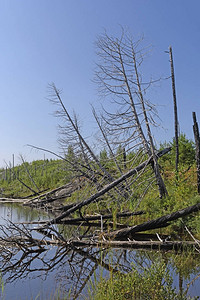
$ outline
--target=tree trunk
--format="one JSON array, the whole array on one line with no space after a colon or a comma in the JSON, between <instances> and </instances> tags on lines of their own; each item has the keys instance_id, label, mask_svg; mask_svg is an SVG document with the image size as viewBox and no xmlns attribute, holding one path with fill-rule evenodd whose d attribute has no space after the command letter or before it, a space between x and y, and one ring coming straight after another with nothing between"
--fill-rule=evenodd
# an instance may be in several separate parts
<instances>
[{"instance_id":1,"label":"tree trunk","mask_svg":"<svg viewBox=\"0 0 200 300\"><path fill-rule=\"evenodd\" d=\"M178 120L177 105L176 94L175 83L174 68L173 61L172 48L170 45L169 49L170 61L171 66L171 70L172 88L173 94L174 112L174 118L175 134L175 138L176 156L175 166L176 172L176 177L178 180L178 172L179 156L179 152L178 135Z\"/></svg>"},{"instance_id":2,"label":"tree trunk","mask_svg":"<svg viewBox=\"0 0 200 300\"><path fill-rule=\"evenodd\" d=\"M170 221L173 221L181 217L183 217L191 213L196 212L200 210L200 203L198 203L194 205L186 208L158 218L153 220L148 221L138 225L136 225L126 229L122 229L111 233L106 236L112 239L119 240L130 238L135 235L133 233L145 231L168 226Z\"/></svg>"},{"instance_id":3,"label":"tree trunk","mask_svg":"<svg viewBox=\"0 0 200 300\"><path fill-rule=\"evenodd\" d=\"M197 188L199 195L200 193L200 142L199 131L198 124L196 120L196 116L195 112L192 113L193 117L193 123L194 121L193 129L195 141L196 147L196 157L197 173Z\"/></svg>"}]
</instances>

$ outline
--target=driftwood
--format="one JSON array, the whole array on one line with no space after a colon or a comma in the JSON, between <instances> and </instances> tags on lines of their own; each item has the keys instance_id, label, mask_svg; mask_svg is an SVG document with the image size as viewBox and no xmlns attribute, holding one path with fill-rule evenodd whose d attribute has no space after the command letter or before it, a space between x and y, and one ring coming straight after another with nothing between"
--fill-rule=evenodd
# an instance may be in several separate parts
<instances>
[{"instance_id":1,"label":"driftwood","mask_svg":"<svg viewBox=\"0 0 200 300\"><path fill-rule=\"evenodd\" d=\"M150 221L131 227L118 230L111 233L106 233L99 230L99 234L93 234L86 236L85 234L77 239L77 238L66 239L54 228L50 227L42 228L42 227L31 229L26 228L23 224L18 225L11 222L9 226L1 226L1 229L5 236L0 238L2 248L3 247L16 247L30 253L32 247L36 247L33 251L40 252L45 251L45 245L52 245L72 247L88 247L105 248L109 247L120 248L147 249L156 250L156 249L165 250L182 250L186 247L191 247L199 251L199 245L198 241L173 241L170 236L154 234L137 233L139 232L162 227L169 225L169 222L200 210L200 203L197 204ZM40 240L33 237L31 233L32 229L37 231L44 237ZM88 219L92 220L100 216L89 216ZM71 220L63 220L61 224L67 224L68 221L74 221L70 219ZM89 226L89 221L84 221L85 225ZM82 218L75 219L79 222ZM124 216L129 214L124 212Z\"/></svg>"},{"instance_id":2,"label":"driftwood","mask_svg":"<svg viewBox=\"0 0 200 300\"><path fill-rule=\"evenodd\" d=\"M107 234L107 238L108 237L112 239L119 240L130 238L137 232L140 232L168 226L170 221L173 221L190 214L196 212L200 210L200 203L195 204L195 205L188 207L185 208L164 216L158 218L150 221L145 222L141 224L133 226L127 229L123 229Z\"/></svg>"},{"instance_id":3,"label":"driftwood","mask_svg":"<svg viewBox=\"0 0 200 300\"><path fill-rule=\"evenodd\" d=\"M45 226L49 226L49 225L58 223L61 220L77 210L80 210L82 207L87 205L95 201L99 201L99 198L107 192L109 191L131 176L135 175L141 170L151 163L152 163L153 157L150 157L150 158L135 168L126 173L119 178L115 180L111 183L107 185L95 194L92 195L92 196L85 200L81 202L79 202L75 204L65 212L64 213L48 222ZM172 147L169 147L157 153L158 158L164 155L170 151Z\"/></svg>"}]
</instances>

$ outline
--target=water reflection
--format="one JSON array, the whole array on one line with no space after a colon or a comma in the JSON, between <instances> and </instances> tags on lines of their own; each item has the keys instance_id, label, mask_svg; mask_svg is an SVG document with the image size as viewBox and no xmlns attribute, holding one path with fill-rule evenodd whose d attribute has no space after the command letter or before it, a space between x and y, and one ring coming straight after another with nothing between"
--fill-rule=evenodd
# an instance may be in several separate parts
<instances>
[{"instance_id":1,"label":"water reflection","mask_svg":"<svg viewBox=\"0 0 200 300\"><path fill-rule=\"evenodd\" d=\"M97 278L101 275L108 276L110 271L113 273L118 272L126 273L132 270L133 265L139 268L148 268L153 261L158 257L165 260L166 264L170 269L173 274L175 286L182 291L186 289L188 284L200 273L200 260L199 255L192 253L183 254L145 251L126 249L117 249L81 248L69 246L61 247L49 245L44 245L41 247L37 246L20 249L1 247L0 266L3 279L6 283L4 295L4 299L20 300L31 299L55 299L56 291L59 290L59 296L66 295L73 299L81 299L87 294L87 290L90 280L94 280L94 273ZM38 212L25 208L17 206L0 205L0 209L1 215L0 224L6 226L5 218L13 222L31 221L48 218L44 215L38 217ZM188 288L190 296L200 295L199 278ZM72 231L71 226L67 234L68 236Z\"/></svg>"},{"instance_id":2,"label":"water reflection","mask_svg":"<svg viewBox=\"0 0 200 300\"><path fill-rule=\"evenodd\" d=\"M0 203L0 225L5 224L6 221L9 220L13 222L13 223L18 222L30 222L36 220L45 220L50 218L42 211L39 214L38 211L35 209L31 209L27 207L21 206L18 204L6 204Z\"/></svg>"}]
</instances>

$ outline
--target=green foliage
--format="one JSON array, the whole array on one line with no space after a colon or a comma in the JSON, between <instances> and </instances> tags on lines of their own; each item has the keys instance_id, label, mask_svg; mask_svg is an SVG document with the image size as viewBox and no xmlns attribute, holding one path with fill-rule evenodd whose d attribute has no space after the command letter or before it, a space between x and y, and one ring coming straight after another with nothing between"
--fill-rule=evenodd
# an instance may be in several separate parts
<instances>
[{"instance_id":1,"label":"green foliage","mask_svg":"<svg viewBox=\"0 0 200 300\"><path fill-rule=\"evenodd\" d=\"M132 193L130 197L124 200L117 191L117 189L113 189L101 197L101 201L95 202L82 209L82 213L106 212L113 213L113 220L116 224L116 213L121 211L128 210L134 211L137 203L140 203L139 208L145 211L145 215L140 216L130 219L134 224L138 223L161 216L194 204L200 200L197 196L196 180L195 151L193 142L187 139L185 134L181 134L179 138L180 164L178 181L174 171L175 167L175 143L165 143L161 148L171 145L172 149L171 153L164 156L158 161L161 166L162 175L168 190L169 196L162 199L159 198L158 189L155 183L152 187L149 183L152 179L152 169L149 165L145 170L145 172L141 172L141 176L137 176L137 181L132 180L130 187ZM12 169L4 170L0 169L0 184L3 196L8 197L25 197L32 193L25 185L32 189L37 191L36 185L40 190L48 189L52 189L62 185L72 180L78 173L72 170L72 166L69 162L81 162L81 158L75 152L73 147L69 146L65 157L68 162L59 160L40 160L29 163L25 163ZM120 145L116 151L116 160L124 172L133 168L147 158L141 148L136 152L131 152L125 153L125 149ZM92 184L89 180L85 179L82 189L74 192L68 200L70 203L86 199L97 192L97 185ZM114 161L104 148L99 155L100 162L115 179L121 175ZM200 225L198 214L187 218L186 223L194 233L198 234L200 231ZM109 183L105 179L99 176L99 181L100 185L98 189ZM95 162L90 161L94 168L99 169ZM180 220L174 224L181 227ZM28 169L33 181L27 173ZM25 186L16 179L19 178ZM169 230L173 230L172 226Z\"/></svg>"},{"instance_id":2,"label":"green foliage","mask_svg":"<svg viewBox=\"0 0 200 300\"><path fill-rule=\"evenodd\" d=\"M96 279L92 285L92 292L89 293L90 299L99 300L105 299L114 300L132 299L141 300L147 299L150 300L163 300L188 299L186 294L180 295L173 286L173 279L168 268L163 258L158 258L148 267L142 267L141 269L135 266L134 265L131 273L125 274L120 273L114 274L111 273L110 277L107 281L105 278L101 277L98 283Z\"/></svg>"},{"instance_id":3,"label":"green foliage","mask_svg":"<svg viewBox=\"0 0 200 300\"><path fill-rule=\"evenodd\" d=\"M47 189L55 188L64 184L69 181L69 173L66 169L64 164L62 160L38 160L30 163L26 162L14 168L6 169L1 169L0 174L0 180L1 192L3 196L8 197L14 197L14 198L26 196L32 193L31 189L35 191ZM29 175L27 172L28 169ZM25 187L28 186L29 188Z\"/></svg>"},{"instance_id":4,"label":"green foliage","mask_svg":"<svg viewBox=\"0 0 200 300\"><path fill-rule=\"evenodd\" d=\"M186 250L180 254L171 254L170 257L170 261L173 268L176 273L177 274L181 274L185 281L186 279L190 280L191 274L199 274L200 268L200 257L193 251L188 249Z\"/></svg>"},{"instance_id":5,"label":"green foliage","mask_svg":"<svg viewBox=\"0 0 200 300\"><path fill-rule=\"evenodd\" d=\"M183 133L181 133L179 137L179 164L182 168L182 166L187 167L192 165L195 161L195 146L193 141L187 138L185 134ZM172 147L172 149L169 154L168 154L161 159L161 161L167 162L175 166L176 149L175 140L172 141L174 142L163 143L160 148L163 149L166 147Z\"/></svg>"},{"instance_id":6,"label":"green foliage","mask_svg":"<svg viewBox=\"0 0 200 300\"><path fill-rule=\"evenodd\" d=\"M195 147L193 141L187 139L185 134L181 134L179 138L179 161L181 165L186 164L184 165L188 165L188 166L193 164L195 160ZM175 151L175 142L173 142L172 147L172 153L176 152Z\"/></svg>"},{"instance_id":7,"label":"green foliage","mask_svg":"<svg viewBox=\"0 0 200 300\"><path fill-rule=\"evenodd\" d=\"M103 149L100 153L100 157L99 157L101 165L104 167L107 167L108 166L108 162L109 160L108 155L106 149Z\"/></svg>"}]
</instances>

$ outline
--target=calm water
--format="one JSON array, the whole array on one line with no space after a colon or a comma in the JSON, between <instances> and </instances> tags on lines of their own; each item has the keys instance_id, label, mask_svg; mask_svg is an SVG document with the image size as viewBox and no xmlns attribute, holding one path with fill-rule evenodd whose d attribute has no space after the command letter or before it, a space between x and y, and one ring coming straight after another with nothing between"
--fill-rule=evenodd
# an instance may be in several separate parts
<instances>
[{"instance_id":1,"label":"calm water","mask_svg":"<svg viewBox=\"0 0 200 300\"><path fill-rule=\"evenodd\" d=\"M174 266L169 257L157 252L116 249L100 251L99 249L72 249L57 247L47 246L46 251L40 254L36 253L32 253L24 256L22 252L18 252L5 263L5 259L2 252L0 263L1 271L3 268L3 280L5 284L3 299L8 300L54 299L58 289L61 296L63 294L68 295L71 289L71 295L68 299L86 299L87 291L89 280L94 278L94 273L97 279L99 275L108 276L110 266L112 266L113 272L119 270L123 272L127 272L131 270L132 263L140 265L149 263L155 260L158 255L162 255L169 264L174 280L174 284L178 290L180 288L186 289L188 283L192 281L200 272L199 263L200 259L198 255L196 260L188 260L184 270L180 271ZM6 205L0 204L0 225L6 225L8 219L14 223L37 220L44 220L48 217L43 214L38 215L37 211L19 206ZM189 289L189 296L200 296L200 281L199 277ZM71 235L71 227L70 229L64 234ZM180 260L186 259L180 257ZM40 235L34 234L38 237Z\"/></svg>"}]
</instances>

